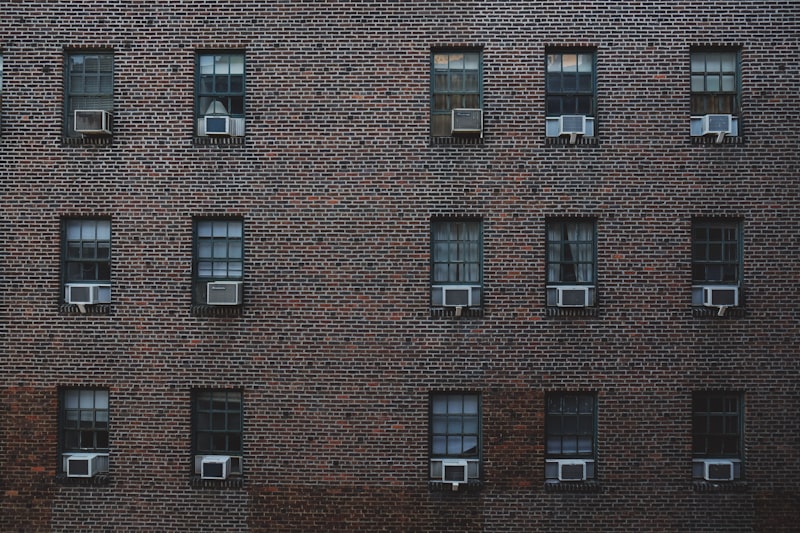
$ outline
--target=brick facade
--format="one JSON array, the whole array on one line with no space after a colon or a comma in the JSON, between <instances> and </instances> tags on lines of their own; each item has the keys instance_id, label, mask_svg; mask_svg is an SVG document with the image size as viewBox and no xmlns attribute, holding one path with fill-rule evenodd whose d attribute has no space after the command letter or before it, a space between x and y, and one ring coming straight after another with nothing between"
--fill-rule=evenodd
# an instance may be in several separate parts
<instances>
[{"instance_id":1,"label":"brick facade","mask_svg":"<svg viewBox=\"0 0 800 533\"><path fill-rule=\"evenodd\" d=\"M788 0L738 3L662 2L244 2L197 4L97 1L11 2L0 19L0 51L3 57L0 145L0 334L3 346L0 361L0 506L6 531L404 531L789 532L800 522L800 360L798 356L800 317L800 167L798 119L800 4ZM480 218L483 226L483 307L460 316L430 310L431 218ZM442 491L428 482L430 394L444 391L478 392L481 399L481 483ZM463 142L434 142L430 135L431 51L466 47L482 50L484 136ZM739 137L717 144L689 137L689 51L704 46L732 47L740 52L742 121ZM545 52L550 46L596 50L597 102L596 139L569 145L545 137ZM193 312L192 298L193 221L205 217L238 217L244 226L244 305L235 312ZM596 483L545 485L545 393L586 390L597 395ZM597 305L589 314L546 307L546 220L553 217L592 217L597 231ZM692 393L705 390L737 391L744 397L743 480L701 484L692 480ZM741 305L723 315L692 307L692 222L700 216L741 220L743 259ZM243 400L243 477L220 482L197 479L192 470L192 389L241 389ZM246 136L214 141L194 136L195 59L198 51L243 50L246 60ZM66 479L60 471L59 391L66 387L100 387L109 390L109 473L89 481ZM65 53L100 49L114 53L114 137L79 143L63 138ZM112 303L85 313L63 302L61 226L68 217L111 218Z\"/></svg>"}]
</instances>

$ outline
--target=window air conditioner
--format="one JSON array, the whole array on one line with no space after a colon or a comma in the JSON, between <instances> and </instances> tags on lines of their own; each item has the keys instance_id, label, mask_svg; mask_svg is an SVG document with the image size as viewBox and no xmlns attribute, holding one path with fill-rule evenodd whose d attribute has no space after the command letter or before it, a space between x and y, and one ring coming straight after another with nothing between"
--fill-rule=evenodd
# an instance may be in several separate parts
<instances>
[{"instance_id":1,"label":"window air conditioner","mask_svg":"<svg viewBox=\"0 0 800 533\"><path fill-rule=\"evenodd\" d=\"M738 305L738 286L703 286L703 305L709 307L729 307Z\"/></svg>"},{"instance_id":2,"label":"window air conditioner","mask_svg":"<svg viewBox=\"0 0 800 533\"><path fill-rule=\"evenodd\" d=\"M66 471L67 477L88 478L92 478L98 471L100 454L82 453L69 455L66 459Z\"/></svg>"},{"instance_id":3,"label":"window air conditioner","mask_svg":"<svg viewBox=\"0 0 800 533\"><path fill-rule=\"evenodd\" d=\"M231 456L218 456L206 456L202 458L201 465L201 479L218 480L223 480L227 479L230 473L231 460Z\"/></svg>"},{"instance_id":4,"label":"window air conditioner","mask_svg":"<svg viewBox=\"0 0 800 533\"><path fill-rule=\"evenodd\" d=\"M70 283L65 285L65 299L66 303L84 305L99 303L110 303L110 285Z\"/></svg>"},{"instance_id":5,"label":"window air conditioner","mask_svg":"<svg viewBox=\"0 0 800 533\"><path fill-rule=\"evenodd\" d=\"M557 293L557 307L587 307L589 304L590 287L586 286L561 286L556 287Z\"/></svg>"},{"instance_id":6,"label":"window air conditioner","mask_svg":"<svg viewBox=\"0 0 800 533\"><path fill-rule=\"evenodd\" d=\"M457 109L453 109L451 113L451 133L482 133L483 122L481 109L472 109L461 108Z\"/></svg>"},{"instance_id":7,"label":"window air conditioner","mask_svg":"<svg viewBox=\"0 0 800 533\"><path fill-rule=\"evenodd\" d=\"M207 283L207 305L239 305L242 301L242 282L234 281L218 281Z\"/></svg>"},{"instance_id":8,"label":"window air conditioner","mask_svg":"<svg viewBox=\"0 0 800 533\"><path fill-rule=\"evenodd\" d=\"M443 298L443 306L448 307L470 307L472 304L472 298L473 286L442 286Z\"/></svg>"},{"instance_id":9,"label":"window air conditioner","mask_svg":"<svg viewBox=\"0 0 800 533\"><path fill-rule=\"evenodd\" d=\"M227 116L205 116L204 118L206 135L213 136L229 136L231 133L231 119Z\"/></svg>"},{"instance_id":10,"label":"window air conditioner","mask_svg":"<svg viewBox=\"0 0 800 533\"><path fill-rule=\"evenodd\" d=\"M453 490L457 490L460 484L468 482L468 462L465 460L443 459L442 462L442 482L451 484L453 486Z\"/></svg>"},{"instance_id":11,"label":"window air conditioner","mask_svg":"<svg viewBox=\"0 0 800 533\"><path fill-rule=\"evenodd\" d=\"M704 460L704 479L708 481L730 481L734 479L734 466L732 461L726 460Z\"/></svg>"},{"instance_id":12,"label":"window air conditioner","mask_svg":"<svg viewBox=\"0 0 800 533\"><path fill-rule=\"evenodd\" d=\"M582 481L586 480L586 460L558 460L558 477L559 481Z\"/></svg>"},{"instance_id":13,"label":"window air conditioner","mask_svg":"<svg viewBox=\"0 0 800 533\"><path fill-rule=\"evenodd\" d=\"M730 134L732 130L732 115L728 114L707 114L702 117L702 135L714 134L716 135L723 134Z\"/></svg>"},{"instance_id":14,"label":"window air conditioner","mask_svg":"<svg viewBox=\"0 0 800 533\"><path fill-rule=\"evenodd\" d=\"M559 135L584 135L586 132L586 115L562 115L559 119Z\"/></svg>"},{"instance_id":15,"label":"window air conditioner","mask_svg":"<svg viewBox=\"0 0 800 533\"><path fill-rule=\"evenodd\" d=\"M102 110L76 110L74 113L74 130L79 133L91 135L111 135L111 124L112 116L110 112Z\"/></svg>"}]
</instances>

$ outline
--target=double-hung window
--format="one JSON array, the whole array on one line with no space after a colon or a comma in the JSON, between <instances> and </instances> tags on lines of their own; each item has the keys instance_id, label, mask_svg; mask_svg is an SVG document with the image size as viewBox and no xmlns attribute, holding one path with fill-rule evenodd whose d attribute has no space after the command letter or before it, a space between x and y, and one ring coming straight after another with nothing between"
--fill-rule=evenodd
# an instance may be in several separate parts
<instances>
[{"instance_id":1,"label":"double-hung window","mask_svg":"<svg viewBox=\"0 0 800 533\"><path fill-rule=\"evenodd\" d=\"M471 49L469 50L441 50L432 52L431 122L431 136L435 138L462 135L480 136L483 130L482 93L482 51Z\"/></svg>"},{"instance_id":2,"label":"double-hung window","mask_svg":"<svg viewBox=\"0 0 800 533\"><path fill-rule=\"evenodd\" d=\"M245 57L243 52L219 52L217 53L201 53L197 55L197 73L195 103L196 131L199 137L239 137L245 135Z\"/></svg>"},{"instance_id":3,"label":"double-hung window","mask_svg":"<svg viewBox=\"0 0 800 533\"><path fill-rule=\"evenodd\" d=\"M692 403L692 434L693 478L710 481L730 481L742 478L743 422L743 397L741 393L726 391L698 391L693 394Z\"/></svg>"},{"instance_id":4,"label":"double-hung window","mask_svg":"<svg viewBox=\"0 0 800 533\"><path fill-rule=\"evenodd\" d=\"M198 389L193 391L192 405L193 423L193 441L194 473L206 479L225 479L231 475L238 475L242 473L243 435L243 395L241 391L217 389Z\"/></svg>"},{"instance_id":5,"label":"double-hung window","mask_svg":"<svg viewBox=\"0 0 800 533\"><path fill-rule=\"evenodd\" d=\"M432 292L431 301L433 307L448 307L457 308L478 307L482 306L482 221L473 219L436 219L431 222Z\"/></svg>"},{"instance_id":6,"label":"double-hung window","mask_svg":"<svg viewBox=\"0 0 800 533\"><path fill-rule=\"evenodd\" d=\"M546 136L552 138L564 136L569 138L574 144L579 136L593 137L595 133L596 105L596 51L588 49L568 49L566 50L549 50L546 55Z\"/></svg>"},{"instance_id":7,"label":"double-hung window","mask_svg":"<svg viewBox=\"0 0 800 533\"><path fill-rule=\"evenodd\" d=\"M195 305L226 306L239 306L242 302L243 259L243 221L239 219L196 219L195 224L193 299Z\"/></svg>"},{"instance_id":8,"label":"double-hung window","mask_svg":"<svg viewBox=\"0 0 800 533\"><path fill-rule=\"evenodd\" d=\"M65 303L82 305L111 303L111 221L107 219L64 219L62 229L62 256L63 298Z\"/></svg>"},{"instance_id":9,"label":"double-hung window","mask_svg":"<svg viewBox=\"0 0 800 533\"><path fill-rule=\"evenodd\" d=\"M112 122L114 102L113 95L113 53L106 51L96 51L92 52L69 52L66 58L65 137L74 138L109 135L112 131Z\"/></svg>"},{"instance_id":10,"label":"double-hung window","mask_svg":"<svg viewBox=\"0 0 800 533\"><path fill-rule=\"evenodd\" d=\"M65 473L68 477L83 478L91 478L99 473L108 471L109 434L109 390L97 388L65 388L60 391L59 424L59 437L60 451L59 472Z\"/></svg>"},{"instance_id":11,"label":"double-hung window","mask_svg":"<svg viewBox=\"0 0 800 533\"><path fill-rule=\"evenodd\" d=\"M590 307L596 304L596 220L588 218L560 218L547 220L547 305L561 307Z\"/></svg>"},{"instance_id":12,"label":"double-hung window","mask_svg":"<svg viewBox=\"0 0 800 533\"><path fill-rule=\"evenodd\" d=\"M430 395L430 427L429 432L430 444L430 471L429 478L431 482L441 482L449 484L459 484L480 480L481 436L481 406L480 395L476 393L436 393Z\"/></svg>"},{"instance_id":13,"label":"double-hung window","mask_svg":"<svg viewBox=\"0 0 800 533\"><path fill-rule=\"evenodd\" d=\"M721 142L726 135L740 136L741 96L740 55L737 50L723 49L700 49L691 51L691 136L712 136Z\"/></svg>"},{"instance_id":14,"label":"double-hung window","mask_svg":"<svg viewBox=\"0 0 800 533\"><path fill-rule=\"evenodd\" d=\"M592 393L567 393L550 393L546 395L546 416L545 420L546 442L546 450L545 477L548 482L571 481L583 481L595 479L595 439L597 420L596 395Z\"/></svg>"},{"instance_id":15,"label":"double-hung window","mask_svg":"<svg viewBox=\"0 0 800 533\"><path fill-rule=\"evenodd\" d=\"M722 308L740 305L741 295L742 257L742 225L740 220L720 218L693 219L692 230L692 305L697 306L705 306Z\"/></svg>"}]
</instances>

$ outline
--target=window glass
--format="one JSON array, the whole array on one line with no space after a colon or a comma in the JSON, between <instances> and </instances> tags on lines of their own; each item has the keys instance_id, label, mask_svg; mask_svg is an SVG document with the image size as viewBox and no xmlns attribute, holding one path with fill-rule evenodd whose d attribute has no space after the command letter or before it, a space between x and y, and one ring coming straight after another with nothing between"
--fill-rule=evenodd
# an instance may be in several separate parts
<instances>
[{"instance_id":1,"label":"window glass","mask_svg":"<svg viewBox=\"0 0 800 533\"><path fill-rule=\"evenodd\" d=\"M109 52L93 52L89 53L71 53L67 56L66 65L65 125L65 134L69 137L81 137L82 134L74 130L74 114L76 110L100 110L113 112L113 54Z\"/></svg>"},{"instance_id":2,"label":"window glass","mask_svg":"<svg viewBox=\"0 0 800 533\"><path fill-rule=\"evenodd\" d=\"M451 110L461 108L480 109L482 105L481 52L477 51L441 51L432 53L431 108L431 135L435 137L451 136Z\"/></svg>"}]
</instances>

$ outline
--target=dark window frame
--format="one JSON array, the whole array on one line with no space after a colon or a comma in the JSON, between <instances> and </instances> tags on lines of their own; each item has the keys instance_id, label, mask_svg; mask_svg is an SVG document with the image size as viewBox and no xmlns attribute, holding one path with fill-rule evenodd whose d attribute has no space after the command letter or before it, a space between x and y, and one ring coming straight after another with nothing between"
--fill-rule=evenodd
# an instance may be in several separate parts
<instances>
[{"instance_id":1,"label":"dark window frame","mask_svg":"<svg viewBox=\"0 0 800 533\"><path fill-rule=\"evenodd\" d=\"M114 51L109 49L86 50L66 50L64 61L64 138L77 139L82 138L82 134L74 130L74 110L102 110L114 114L115 68ZM87 70L87 64L91 60L98 68ZM77 80L81 79L84 90L79 90ZM79 64L83 65L82 69L77 68ZM95 87L97 90L88 90Z\"/></svg>"},{"instance_id":2,"label":"dark window frame","mask_svg":"<svg viewBox=\"0 0 800 533\"><path fill-rule=\"evenodd\" d=\"M695 47L690 50L690 115L695 116L700 116L708 114L730 114L736 117L741 117L742 84L741 75L741 49L732 47ZM724 56L728 56L729 61L725 60Z\"/></svg>"},{"instance_id":3,"label":"dark window frame","mask_svg":"<svg viewBox=\"0 0 800 533\"><path fill-rule=\"evenodd\" d=\"M429 393L428 420L428 455L430 463L446 460L465 460L476 465L474 469L468 469L468 478L470 482L480 481L482 474L483 450L483 430L482 426L483 406L482 394L478 392L462 391L438 391ZM474 401L476 407L474 413L465 409L466 400ZM457 443L456 438L460 440L459 452L455 453L450 451L450 446ZM467 449L473 451L465 452L466 443L472 442L468 439L474 439L474 446ZM434 482L442 480L433 476L429 467L429 480ZM449 411L456 403L461 406L460 411ZM441 411L441 405L436 399L446 402L445 411ZM460 431L455 431L456 424L460 427ZM439 453L443 444L445 452Z\"/></svg>"},{"instance_id":4,"label":"dark window frame","mask_svg":"<svg viewBox=\"0 0 800 533\"><path fill-rule=\"evenodd\" d=\"M196 53L195 62L194 110L196 136L200 134L197 122L207 116L225 116L235 119L244 119L247 105L247 74L246 55L244 50L203 50ZM216 70L225 64L227 70L224 72ZM212 69L210 74L203 73L206 68ZM241 74L235 71L240 64ZM237 58L241 61L233 61Z\"/></svg>"},{"instance_id":5,"label":"dark window frame","mask_svg":"<svg viewBox=\"0 0 800 533\"><path fill-rule=\"evenodd\" d=\"M692 285L734 285L741 287L743 272L743 220L736 218L707 218L699 217L692 220L691 233L692 251ZM719 238L714 238L713 232L720 232ZM718 276L711 274L712 271L720 271ZM705 233L705 238L699 235L701 231ZM702 246L703 255L698 254ZM702 268L703 276L698 275ZM715 252L718 246L719 252Z\"/></svg>"},{"instance_id":6,"label":"dark window frame","mask_svg":"<svg viewBox=\"0 0 800 533\"><path fill-rule=\"evenodd\" d=\"M245 225L243 217L195 217L193 221L192 284L192 295L193 305L204 307L207 303L206 299L207 283L222 281L236 281L243 282L244 278L245 258ZM214 256L217 246L221 242L227 243L227 254L223 256ZM217 224L226 224L226 237L215 235ZM235 244L239 240L239 258L230 255L231 246ZM201 235L201 227L205 224L211 224L211 236ZM239 224L239 236L231 236L231 224ZM221 275L217 270L215 263L225 263L225 275ZM211 256L204 255L204 249L210 249L212 254ZM239 264L238 275L234 267L232 272L232 266ZM205 274L208 268L212 269L209 274ZM206 245L202 243L208 241Z\"/></svg>"},{"instance_id":7,"label":"dark window frame","mask_svg":"<svg viewBox=\"0 0 800 533\"><path fill-rule=\"evenodd\" d=\"M556 306L555 289L560 286L581 286L590 288L588 308L597 305L598 279L598 220L593 217L548 217L545 224L545 268L547 299L547 306ZM580 257L580 252L587 246L591 246L591 257ZM591 238L577 238L581 234L585 234L589 230ZM554 232L558 233L558 238L550 237ZM576 234L573 239L569 233Z\"/></svg>"},{"instance_id":8,"label":"dark window frame","mask_svg":"<svg viewBox=\"0 0 800 533\"><path fill-rule=\"evenodd\" d=\"M436 48L431 51L430 59L431 63L430 94L430 136L434 139L449 138L453 136L450 126L451 122L452 110L461 108L476 109L484 110L483 67L483 49L478 47ZM464 55L476 56L477 64L477 69L468 69L466 57L463 61L463 67L458 68L457 56ZM476 78L477 88L471 88L468 80L472 77ZM447 68L437 67L446 55L447 63Z\"/></svg>"},{"instance_id":9,"label":"dark window frame","mask_svg":"<svg viewBox=\"0 0 800 533\"><path fill-rule=\"evenodd\" d=\"M473 303L472 307L483 307L484 299L484 226L482 218L474 217L433 217L430 222L430 279L432 307L443 307L443 298L436 296L439 287L450 286L472 286L478 288L479 298L477 304ZM446 239L436 238L439 232L449 235ZM442 257L443 246L447 248L449 257ZM478 258L470 257L473 247ZM447 269L447 275L443 277L440 272ZM470 238L472 233L477 233L477 238Z\"/></svg>"},{"instance_id":10,"label":"dark window frame","mask_svg":"<svg viewBox=\"0 0 800 533\"><path fill-rule=\"evenodd\" d=\"M61 225L61 286L60 301L66 304L65 293L67 284L111 285L113 272L113 227L111 217L70 217L62 218ZM106 225L108 239L103 239L98 236L100 223ZM95 226L91 229L95 235L91 239L83 231L91 225ZM79 233L78 238L74 238L76 228Z\"/></svg>"},{"instance_id":11,"label":"dark window frame","mask_svg":"<svg viewBox=\"0 0 800 533\"><path fill-rule=\"evenodd\" d=\"M597 479L598 413L598 396L596 392L584 391L552 391L545 394L545 437L544 446L546 464L545 469L545 477L548 483L559 482L557 461L585 461L586 483ZM551 470L549 462L555 464ZM586 451L587 442L589 447ZM568 447L567 442L571 443Z\"/></svg>"},{"instance_id":12,"label":"dark window frame","mask_svg":"<svg viewBox=\"0 0 800 533\"><path fill-rule=\"evenodd\" d=\"M245 415L244 398L244 393L243 389L223 388L198 388L191 391L192 462L196 463L195 458L199 456L219 455L228 456L239 459L233 462L230 475L240 475L242 471L242 460L245 451L244 440L244 419ZM238 417L238 422L231 423L231 416ZM238 403L238 408L230 408L231 403ZM221 446L220 439L225 442ZM197 473L194 466L192 472ZM221 401L225 406L219 406Z\"/></svg>"},{"instance_id":13,"label":"dark window frame","mask_svg":"<svg viewBox=\"0 0 800 533\"><path fill-rule=\"evenodd\" d=\"M110 448L110 392L108 388L102 387L60 387L58 397L58 473L65 473L63 457L68 454L96 453L108 455ZM105 395L105 408L98 408L98 393ZM91 393L91 406L86 405L87 398ZM87 439L91 439L91 445L87 444ZM69 416L72 412L76 416ZM106 423L103 426L103 417ZM70 397L76 395L75 399Z\"/></svg>"},{"instance_id":14,"label":"dark window frame","mask_svg":"<svg viewBox=\"0 0 800 533\"><path fill-rule=\"evenodd\" d=\"M545 116L550 117L559 117L565 115L584 115L588 117L596 118L597 110L597 48L579 47L555 47L546 49L545 54ZM570 79L567 75L572 73L564 70L564 56L575 56L575 78L574 87L563 87ZM589 62L591 69L588 74L590 78L587 83L580 84L581 75L579 56L591 56ZM556 56L558 56L558 76L556 76L554 65ZM554 105L557 101L559 109L555 110ZM571 101L571 106L566 104ZM583 76L588 76L584 72Z\"/></svg>"},{"instance_id":15,"label":"dark window frame","mask_svg":"<svg viewBox=\"0 0 800 533\"><path fill-rule=\"evenodd\" d=\"M742 460L744 447L744 396L741 392L704 390L694 392L692 396L692 455L694 459L731 459Z\"/></svg>"}]
</instances>

